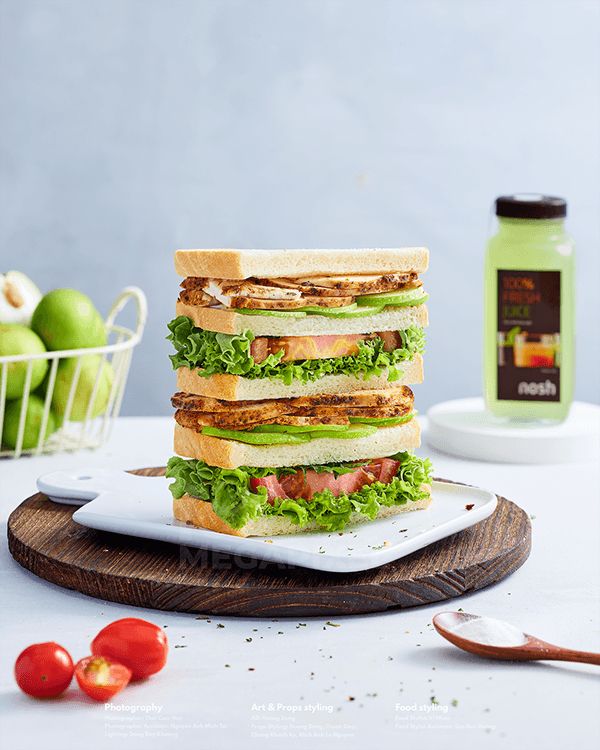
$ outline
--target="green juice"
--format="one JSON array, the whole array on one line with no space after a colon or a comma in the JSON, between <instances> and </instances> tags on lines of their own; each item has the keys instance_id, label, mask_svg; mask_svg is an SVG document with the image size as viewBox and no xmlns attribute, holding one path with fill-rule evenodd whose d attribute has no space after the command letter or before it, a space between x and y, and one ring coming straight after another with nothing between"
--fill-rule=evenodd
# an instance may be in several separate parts
<instances>
[{"instance_id":1,"label":"green juice","mask_svg":"<svg viewBox=\"0 0 600 750\"><path fill-rule=\"evenodd\" d=\"M485 264L484 313L484 395L488 411L496 417L519 421L562 421L567 417L573 396L575 351L574 346L574 243L563 227L567 204L562 199L533 195L499 197L495 204L499 230L488 242Z\"/></svg>"}]
</instances>

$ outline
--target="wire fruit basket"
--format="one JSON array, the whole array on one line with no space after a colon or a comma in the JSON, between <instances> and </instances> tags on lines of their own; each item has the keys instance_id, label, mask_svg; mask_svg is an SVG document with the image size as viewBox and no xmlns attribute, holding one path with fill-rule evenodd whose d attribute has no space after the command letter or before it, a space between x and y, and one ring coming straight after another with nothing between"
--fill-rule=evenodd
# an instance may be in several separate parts
<instances>
[{"instance_id":1,"label":"wire fruit basket","mask_svg":"<svg viewBox=\"0 0 600 750\"><path fill-rule=\"evenodd\" d=\"M141 340L147 317L147 300L141 289L132 286L124 288L116 299L105 321L108 344L101 347L4 356L0 357L0 456L17 458L22 455L33 455L98 447L108 439L115 417L119 414L134 348ZM27 366L14 448L2 444L2 437L6 410L11 402L6 398L9 364L26 362ZM43 409L36 417L35 426L38 435L34 446L25 441L28 399L33 392L31 386L34 363L38 360L47 360L48 368L42 387L35 392L43 401ZM133 330L114 322L130 299L136 305L136 324ZM53 415L52 406L58 380L66 395L66 401L59 420ZM55 432L47 435L49 424L60 422ZM64 374L67 367L68 379L65 383ZM86 366L91 363L92 370Z\"/></svg>"}]
</instances>

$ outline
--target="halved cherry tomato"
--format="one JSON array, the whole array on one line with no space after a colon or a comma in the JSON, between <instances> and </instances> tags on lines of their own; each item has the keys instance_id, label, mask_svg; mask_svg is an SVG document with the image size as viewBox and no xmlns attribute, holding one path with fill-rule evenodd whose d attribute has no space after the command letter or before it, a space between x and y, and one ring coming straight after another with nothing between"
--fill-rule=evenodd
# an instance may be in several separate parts
<instances>
[{"instance_id":1,"label":"halved cherry tomato","mask_svg":"<svg viewBox=\"0 0 600 750\"><path fill-rule=\"evenodd\" d=\"M161 628L150 622L136 618L125 618L114 622L108 625L100 631L91 644L92 653L127 666L131 671L133 680L143 679L161 670L166 662L168 647L166 635Z\"/></svg>"},{"instance_id":2,"label":"halved cherry tomato","mask_svg":"<svg viewBox=\"0 0 600 750\"><path fill-rule=\"evenodd\" d=\"M61 646L54 642L45 642L38 644L34 644L25 649L17 658L14 669L15 676L18 686L26 693L34 697L43 698L57 697L70 685L73 674L73 662L68 652Z\"/></svg>"},{"instance_id":3,"label":"halved cherry tomato","mask_svg":"<svg viewBox=\"0 0 600 750\"><path fill-rule=\"evenodd\" d=\"M78 662L75 668L75 677L81 689L94 700L106 702L125 688L131 679L131 671L124 665L109 661L103 657L88 656Z\"/></svg>"}]
</instances>

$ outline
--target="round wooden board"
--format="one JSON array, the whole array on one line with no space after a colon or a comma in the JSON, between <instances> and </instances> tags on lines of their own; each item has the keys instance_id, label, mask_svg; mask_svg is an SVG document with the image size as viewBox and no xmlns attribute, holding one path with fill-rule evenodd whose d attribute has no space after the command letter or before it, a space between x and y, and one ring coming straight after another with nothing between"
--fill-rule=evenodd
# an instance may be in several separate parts
<instances>
[{"instance_id":1,"label":"round wooden board","mask_svg":"<svg viewBox=\"0 0 600 750\"><path fill-rule=\"evenodd\" d=\"M483 522L395 562L362 573L338 574L310 570L92 530L71 521L74 506L58 505L39 493L22 502L8 518L8 547L17 562L37 575L55 584L98 598L147 608L209 614L257 617L349 615L409 607L453 598L497 582L519 568L530 554L531 526L527 513L506 498L500 498L495 513ZM137 475L156 476L163 474L164 468L136 470Z\"/></svg>"}]
</instances>

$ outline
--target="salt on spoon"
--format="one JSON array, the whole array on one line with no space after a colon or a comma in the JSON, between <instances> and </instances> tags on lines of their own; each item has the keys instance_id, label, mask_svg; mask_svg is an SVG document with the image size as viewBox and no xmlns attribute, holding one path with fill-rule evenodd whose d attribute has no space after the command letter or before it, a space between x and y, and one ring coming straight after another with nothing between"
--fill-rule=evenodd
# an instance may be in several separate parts
<instances>
[{"instance_id":1,"label":"salt on spoon","mask_svg":"<svg viewBox=\"0 0 600 750\"><path fill-rule=\"evenodd\" d=\"M549 660L572 661L600 665L600 654L573 650L552 645L520 630L509 623L464 612L444 612L434 616L433 624L438 633L459 648L483 657L507 660L523 661L534 660Z\"/></svg>"},{"instance_id":2,"label":"salt on spoon","mask_svg":"<svg viewBox=\"0 0 600 750\"><path fill-rule=\"evenodd\" d=\"M453 632L463 638L468 639L477 643L495 646L512 647L523 645L527 639L524 633L517 628L506 622L486 617L475 617L471 619L464 619L455 627Z\"/></svg>"}]
</instances>

